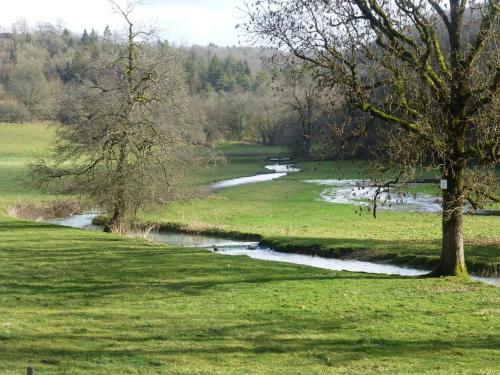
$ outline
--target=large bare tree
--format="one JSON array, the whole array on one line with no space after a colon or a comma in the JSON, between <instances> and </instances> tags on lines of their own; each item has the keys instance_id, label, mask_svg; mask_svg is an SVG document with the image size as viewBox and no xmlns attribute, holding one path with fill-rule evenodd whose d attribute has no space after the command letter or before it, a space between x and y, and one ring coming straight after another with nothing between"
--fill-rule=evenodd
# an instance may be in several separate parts
<instances>
[{"instance_id":1,"label":"large bare tree","mask_svg":"<svg viewBox=\"0 0 500 375\"><path fill-rule=\"evenodd\" d=\"M124 7L111 0L116 13L120 14L128 27L124 40L118 42L117 54L106 60L101 59L88 66L82 84L77 86L64 103L66 123L59 128L55 159L49 162L41 160L33 165L35 174L44 181L59 180L58 184L70 192L84 194L105 208L111 218L107 230L127 231L140 209L155 203L163 203L175 193L176 178L184 162L184 170L190 167L195 158L191 151L201 149L200 143L192 135L183 115L186 108L184 80L181 71L169 49L153 48L153 33L136 28L131 17L135 3L129 1ZM203 153L197 152L200 159Z\"/></svg>"},{"instance_id":2,"label":"large bare tree","mask_svg":"<svg viewBox=\"0 0 500 375\"><path fill-rule=\"evenodd\" d=\"M463 224L463 206L467 198L472 202L487 191L485 187L476 188L467 177L471 169L498 163L500 137L499 100L498 89L500 85L499 17L500 9L499 0L277 0L261 0L248 5L246 30L259 41L266 40L273 46L302 60L314 70L318 82L324 87L339 87L352 104L399 134L409 138L429 152L448 184L443 191L442 229L443 233L441 259L431 275L459 275L467 273L464 257Z\"/></svg>"}]
</instances>

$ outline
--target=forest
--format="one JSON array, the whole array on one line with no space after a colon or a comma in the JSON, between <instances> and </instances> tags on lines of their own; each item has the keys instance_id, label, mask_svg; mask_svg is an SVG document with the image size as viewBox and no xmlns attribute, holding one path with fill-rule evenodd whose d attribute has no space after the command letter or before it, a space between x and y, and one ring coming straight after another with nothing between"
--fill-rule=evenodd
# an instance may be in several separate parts
<instances>
[{"instance_id":1,"label":"forest","mask_svg":"<svg viewBox=\"0 0 500 375\"><path fill-rule=\"evenodd\" d=\"M149 47L164 55L166 60L172 60L179 77L185 82L179 95L186 95L189 102L191 119L189 125L200 140L212 144L223 140L234 141L247 141L268 145L286 145L306 157L310 157L311 140L315 133L319 144L319 135L328 131L328 111L319 95L314 94L314 81L305 72L301 78L304 86L293 83L289 73L271 60L272 53L269 49L256 47L219 47L214 44L207 46L181 46L171 45L165 40L155 39ZM77 36L64 27L50 24L41 24L33 28L20 21L0 34L0 122L10 123L66 121L63 100L74 87L87 78L87 71L92 62L109 59L115 54L123 40L120 35L107 27L101 32L92 29ZM263 110L256 111L257 106Z\"/></svg>"}]
</instances>

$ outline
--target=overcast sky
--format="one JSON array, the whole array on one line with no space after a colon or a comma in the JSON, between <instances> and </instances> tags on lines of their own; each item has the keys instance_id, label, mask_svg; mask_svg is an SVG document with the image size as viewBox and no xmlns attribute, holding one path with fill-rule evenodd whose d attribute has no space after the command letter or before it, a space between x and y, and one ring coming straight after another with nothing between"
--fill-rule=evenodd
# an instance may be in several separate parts
<instances>
[{"instance_id":1,"label":"overcast sky","mask_svg":"<svg viewBox=\"0 0 500 375\"><path fill-rule=\"evenodd\" d=\"M144 24L153 24L161 29L163 37L178 44L195 44L206 45L211 42L221 46L238 45L238 32L234 26L241 21L241 12L237 8L243 6L244 0L146 0L144 5L138 6L134 14L134 18ZM38 23L52 23L61 22L71 30L80 33L85 27L89 30L93 28L101 32L108 23L115 32L122 25L120 17L112 14L110 3L106 0L6 0L0 12L0 25L8 28L14 21L25 18L32 27ZM122 3L126 0L117 0Z\"/></svg>"}]
</instances>

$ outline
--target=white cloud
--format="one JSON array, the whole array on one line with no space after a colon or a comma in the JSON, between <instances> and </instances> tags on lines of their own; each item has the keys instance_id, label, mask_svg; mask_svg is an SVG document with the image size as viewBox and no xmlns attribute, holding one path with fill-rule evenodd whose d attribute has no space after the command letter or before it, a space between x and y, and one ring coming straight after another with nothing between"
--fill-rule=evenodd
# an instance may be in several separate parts
<instances>
[{"instance_id":1,"label":"white cloud","mask_svg":"<svg viewBox=\"0 0 500 375\"><path fill-rule=\"evenodd\" d=\"M238 34L235 28L242 13L236 8L243 5L243 0L149 0L143 5L138 7L134 13L134 18L144 24L152 24L159 27L166 39L179 43L200 44L205 45L211 42L221 45L232 45L238 43ZM0 15L0 25L7 28L14 22L22 18L26 19L31 25L48 22L55 23L59 20L63 20L66 27L77 32L82 32L84 28L102 31L107 24L114 30L121 29L122 23L120 17L112 13L110 3L106 0L14 0L3 6Z\"/></svg>"}]
</instances>

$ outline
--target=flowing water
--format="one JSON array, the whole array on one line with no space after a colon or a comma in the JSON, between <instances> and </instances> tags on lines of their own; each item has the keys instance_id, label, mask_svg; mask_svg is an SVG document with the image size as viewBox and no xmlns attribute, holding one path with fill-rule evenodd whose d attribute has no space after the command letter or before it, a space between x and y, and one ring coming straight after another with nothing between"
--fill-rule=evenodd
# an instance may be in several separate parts
<instances>
[{"instance_id":1,"label":"flowing water","mask_svg":"<svg viewBox=\"0 0 500 375\"><path fill-rule=\"evenodd\" d=\"M347 260L278 252L270 248L261 246L256 242L227 239L214 236L186 234L160 231L151 233L148 237L153 241L176 246L201 248L229 256L247 256L255 259L296 264L331 270L407 276L416 276L424 274L430 271L354 260ZM310 180L306 182L327 186L321 195L322 200L329 202L351 204L365 204L368 199L373 196L375 189L367 181L355 180ZM403 196L390 196L390 192L385 192L380 196L384 208L414 210L428 212L438 212L441 208L441 203L434 197L425 195ZM276 163L265 168L275 173L260 174L255 176L245 177L222 181L211 185L212 190L247 184L274 180L291 173L301 171L293 166ZM80 215L73 215L64 219L51 220L50 223L60 225L83 229L102 229L102 227L92 225L92 221L96 214L92 212ZM476 277L471 278L493 285L500 285L500 279Z\"/></svg>"},{"instance_id":2,"label":"flowing water","mask_svg":"<svg viewBox=\"0 0 500 375\"><path fill-rule=\"evenodd\" d=\"M214 190L248 184L275 180L285 176L289 173L294 172L298 172L301 170L288 165L283 165L276 163L278 164L269 165L265 167L268 170L276 172L274 173L269 173L261 174L253 176L231 179L217 182L209 186Z\"/></svg>"},{"instance_id":3,"label":"flowing water","mask_svg":"<svg viewBox=\"0 0 500 375\"><path fill-rule=\"evenodd\" d=\"M228 180L221 181L210 185L210 188L215 190L223 188L233 187L235 186L248 184L268 181L275 180L284 176L286 176L286 173L269 173L263 174L253 176L237 178Z\"/></svg>"},{"instance_id":4,"label":"flowing water","mask_svg":"<svg viewBox=\"0 0 500 375\"><path fill-rule=\"evenodd\" d=\"M293 165L281 164L273 164L275 165L269 165L264 167L267 169L276 172L285 173L300 172L301 170L292 166Z\"/></svg>"},{"instance_id":5,"label":"flowing water","mask_svg":"<svg viewBox=\"0 0 500 375\"><path fill-rule=\"evenodd\" d=\"M361 272L379 274L409 276L416 276L424 274L429 271L398 266L353 260L347 260L278 252L266 247L260 246L258 242L227 239L214 236L186 234L175 232L160 231L151 233L150 239L157 242L175 246L201 248L229 256L246 256L255 259L304 265L324 269L339 271ZM101 229L91 223L96 214L86 214L84 215L74 215L64 219L52 220L50 223L84 229ZM500 286L500 279L477 277L471 277L475 280Z\"/></svg>"},{"instance_id":6,"label":"flowing water","mask_svg":"<svg viewBox=\"0 0 500 375\"><path fill-rule=\"evenodd\" d=\"M368 180L340 180L330 179L328 180L306 180L305 182L316 184L327 187L320 193L320 200L331 203L350 204L361 206L369 206L369 201L373 200L378 187L372 185ZM442 208L442 201L440 197L433 196L421 193L410 193L386 190L381 191L378 200L378 209L401 211L430 212L441 212Z\"/></svg>"},{"instance_id":7,"label":"flowing water","mask_svg":"<svg viewBox=\"0 0 500 375\"><path fill-rule=\"evenodd\" d=\"M82 229L89 229L102 230L102 227L92 225L93 220L97 215L93 213L84 214L86 213L82 214L72 215L66 218L58 219L48 220L49 223L57 225L65 226Z\"/></svg>"},{"instance_id":8,"label":"flowing water","mask_svg":"<svg viewBox=\"0 0 500 375\"><path fill-rule=\"evenodd\" d=\"M320 200L331 203L351 204L369 207L369 201L372 200L377 190L368 180L342 180L328 179L326 180L305 180L304 182L317 184L325 187L320 196ZM379 209L395 210L400 211L435 212L440 212L442 208L441 198L421 193L409 193L385 190L380 193L378 201ZM274 164L265 166L267 170L274 172L220 181L210 185L210 189L215 190L249 184L276 180L290 173L300 172L302 170L287 164L281 164L278 162Z\"/></svg>"}]
</instances>

